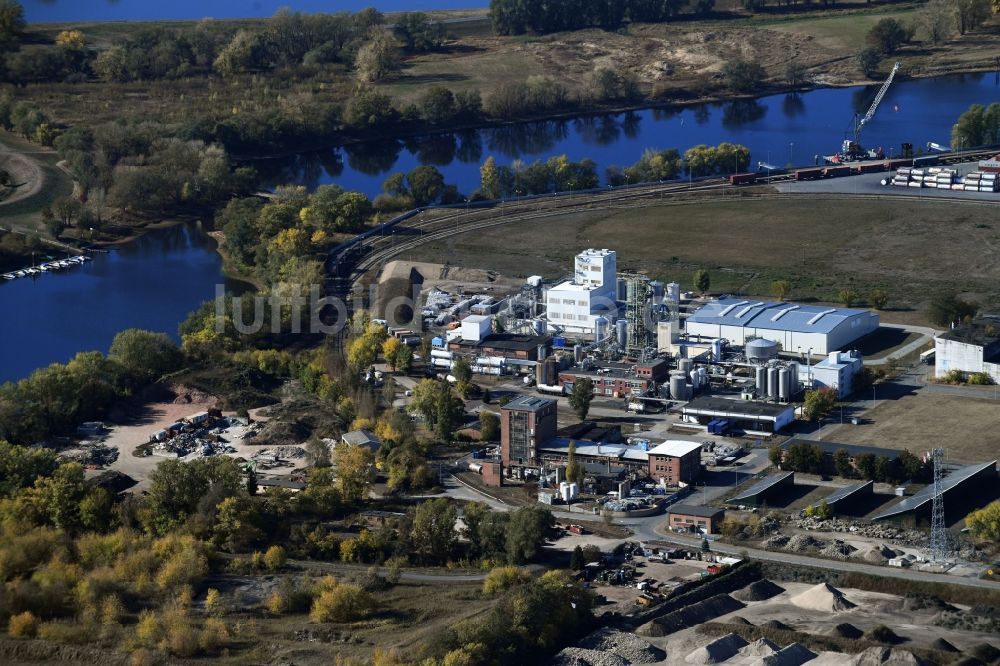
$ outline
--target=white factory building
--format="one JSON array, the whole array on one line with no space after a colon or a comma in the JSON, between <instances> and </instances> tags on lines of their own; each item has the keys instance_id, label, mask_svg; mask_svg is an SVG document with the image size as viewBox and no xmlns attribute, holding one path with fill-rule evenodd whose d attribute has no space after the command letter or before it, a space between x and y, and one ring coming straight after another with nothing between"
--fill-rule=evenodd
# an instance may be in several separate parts
<instances>
[{"instance_id":1,"label":"white factory building","mask_svg":"<svg viewBox=\"0 0 1000 666\"><path fill-rule=\"evenodd\" d=\"M1000 316L987 316L949 330L935 338L935 376L940 378L952 371L962 372L966 377L970 374L981 373L988 374L995 383L1000 383Z\"/></svg>"},{"instance_id":2,"label":"white factory building","mask_svg":"<svg viewBox=\"0 0 1000 666\"><path fill-rule=\"evenodd\" d=\"M828 354L832 351L847 349L860 338L875 331L879 326L879 314L865 310L796 304L785 302L769 302L729 297L709 302L687 318L686 329L688 335L714 339L722 338L739 347L751 338L762 338L776 341L785 353L806 353L811 349L813 354Z\"/></svg>"},{"instance_id":3,"label":"white factory building","mask_svg":"<svg viewBox=\"0 0 1000 666\"><path fill-rule=\"evenodd\" d=\"M615 251L606 249L588 249L576 256L573 277L563 281L548 289L545 294L546 314L549 332L575 334L593 336L597 329L608 325L606 332L610 332L610 327L617 317L616 296L616 276L617 268Z\"/></svg>"},{"instance_id":4,"label":"white factory building","mask_svg":"<svg viewBox=\"0 0 1000 666\"><path fill-rule=\"evenodd\" d=\"M842 399L850 395L854 390L854 378L863 369L863 361L860 353L856 351L846 352L832 351L824 359L810 368L799 366L800 378L807 373L812 382L813 388L832 388L837 391L838 399Z\"/></svg>"}]
</instances>

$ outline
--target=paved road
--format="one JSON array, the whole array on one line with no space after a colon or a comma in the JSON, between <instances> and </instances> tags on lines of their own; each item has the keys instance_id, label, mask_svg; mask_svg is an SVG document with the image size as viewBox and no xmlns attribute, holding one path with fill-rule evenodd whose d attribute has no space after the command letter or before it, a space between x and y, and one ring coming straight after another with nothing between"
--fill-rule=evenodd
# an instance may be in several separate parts
<instances>
[{"instance_id":1,"label":"paved road","mask_svg":"<svg viewBox=\"0 0 1000 666\"><path fill-rule=\"evenodd\" d=\"M915 333L920 335L921 337L914 341L909 343L894 351L879 358L871 359L865 359L864 363L868 366L878 366L887 364L890 357L895 358L899 358L919 350L932 341L941 332L933 328L908 325L881 323L880 328L889 328L902 330L908 333Z\"/></svg>"},{"instance_id":2,"label":"paved road","mask_svg":"<svg viewBox=\"0 0 1000 666\"><path fill-rule=\"evenodd\" d=\"M1000 193L964 192L926 188L913 188L881 185L881 180L890 177L888 171L853 176L804 181L793 181L777 183L773 186L781 193L790 193L863 194L868 195L876 194L909 197L921 199L947 198L951 200L956 198L966 199L971 203L1000 203ZM958 170L960 176L977 169L976 163L967 163L959 165L949 165Z\"/></svg>"}]
</instances>

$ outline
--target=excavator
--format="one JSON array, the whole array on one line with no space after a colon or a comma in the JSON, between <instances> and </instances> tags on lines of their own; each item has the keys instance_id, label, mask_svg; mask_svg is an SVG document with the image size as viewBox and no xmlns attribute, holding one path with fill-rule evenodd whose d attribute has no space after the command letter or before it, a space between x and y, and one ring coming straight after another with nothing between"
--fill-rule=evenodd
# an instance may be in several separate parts
<instances>
[{"instance_id":1,"label":"excavator","mask_svg":"<svg viewBox=\"0 0 1000 666\"><path fill-rule=\"evenodd\" d=\"M840 153L824 157L827 162L837 164L848 162L883 159L885 155L881 148L866 150L861 144L861 132L863 128L874 116L885 95L892 83L900 65L897 61L893 67L888 77L879 90L873 102L865 115L855 114L853 121L853 138L845 138Z\"/></svg>"}]
</instances>

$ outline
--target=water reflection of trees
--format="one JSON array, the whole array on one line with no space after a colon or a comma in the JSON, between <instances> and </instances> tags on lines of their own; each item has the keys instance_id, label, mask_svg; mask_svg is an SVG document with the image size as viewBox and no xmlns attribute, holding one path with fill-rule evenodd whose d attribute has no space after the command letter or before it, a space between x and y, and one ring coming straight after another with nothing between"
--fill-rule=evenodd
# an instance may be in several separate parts
<instances>
[{"instance_id":1,"label":"water reflection of trees","mask_svg":"<svg viewBox=\"0 0 1000 666\"><path fill-rule=\"evenodd\" d=\"M456 135L452 133L444 134L429 135L410 138L404 141L404 147L415 156L418 161L423 165L445 166L451 163L455 158L458 142Z\"/></svg>"},{"instance_id":2,"label":"water reflection of trees","mask_svg":"<svg viewBox=\"0 0 1000 666\"><path fill-rule=\"evenodd\" d=\"M797 93L790 93L785 95L782 105L783 112L786 117L791 118L805 114L805 104L801 95Z\"/></svg>"},{"instance_id":3,"label":"water reflection of trees","mask_svg":"<svg viewBox=\"0 0 1000 666\"><path fill-rule=\"evenodd\" d=\"M568 137L568 122L563 120L505 125L483 131L488 151L510 159L525 156L534 156L552 150L558 142Z\"/></svg>"},{"instance_id":4,"label":"water reflection of trees","mask_svg":"<svg viewBox=\"0 0 1000 666\"><path fill-rule=\"evenodd\" d=\"M382 174L391 170L399 158L399 154L403 147L402 143L397 140L383 140L345 146L344 151L347 156L347 164L354 170L369 176L374 176Z\"/></svg>"},{"instance_id":5,"label":"water reflection of trees","mask_svg":"<svg viewBox=\"0 0 1000 666\"><path fill-rule=\"evenodd\" d=\"M464 163L473 163L477 164L481 162L483 157L483 143L481 133L476 130L469 130L458 133L458 147L456 153L458 160Z\"/></svg>"},{"instance_id":6,"label":"water reflection of trees","mask_svg":"<svg viewBox=\"0 0 1000 666\"><path fill-rule=\"evenodd\" d=\"M311 190L316 188L322 181L324 172L331 178L339 177L343 173L344 166L340 149L330 150L296 154L281 158L255 161L252 165L259 173L263 182L269 185L300 184Z\"/></svg>"},{"instance_id":7,"label":"water reflection of trees","mask_svg":"<svg viewBox=\"0 0 1000 666\"><path fill-rule=\"evenodd\" d=\"M725 129L737 129L744 125L750 124L762 119L766 115L767 107L761 104L756 100L735 100L723 106L722 124Z\"/></svg>"}]
</instances>

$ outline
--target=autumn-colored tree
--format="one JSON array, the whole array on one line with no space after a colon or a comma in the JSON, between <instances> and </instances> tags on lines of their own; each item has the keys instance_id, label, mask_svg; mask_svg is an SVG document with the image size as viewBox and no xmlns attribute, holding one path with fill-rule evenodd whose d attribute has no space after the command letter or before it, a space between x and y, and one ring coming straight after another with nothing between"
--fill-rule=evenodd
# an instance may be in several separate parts
<instances>
[{"instance_id":1,"label":"autumn-colored tree","mask_svg":"<svg viewBox=\"0 0 1000 666\"><path fill-rule=\"evenodd\" d=\"M366 497L369 488L374 479L375 468L374 463L374 453L367 447L342 444L335 448L333 458L338 489L344 501L350 503L357 503Z\"/></svg>"}]
</instances>

